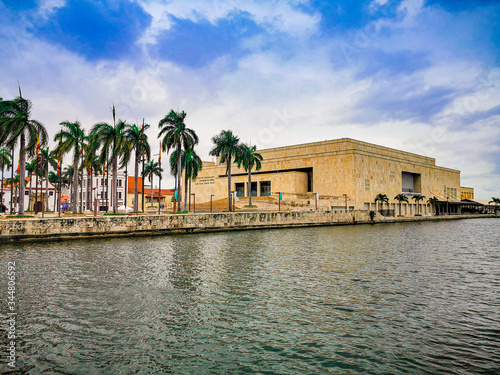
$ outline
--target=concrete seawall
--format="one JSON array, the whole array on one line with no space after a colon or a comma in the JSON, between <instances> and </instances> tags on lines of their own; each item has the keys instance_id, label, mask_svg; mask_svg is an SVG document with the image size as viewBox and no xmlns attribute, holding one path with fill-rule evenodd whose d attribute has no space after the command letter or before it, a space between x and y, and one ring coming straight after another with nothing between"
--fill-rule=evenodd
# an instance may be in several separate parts
<instances>
[{"instance_id":1,"label":"concrete seawall","mask_svg":"<svg viewBox=\"0 0 500 375\"><path fill-rule=\"evenodd\" d=\"M367 211L295 211L293 212L239 212L233 213L160 215L126 216L78 217L68 218L24 219L6 219L0 220L0 243L23 241L58 240L80 238L169 234L216 231L295 227L382 223L418 221L428 221L494 217L494 215L463 215L441 216L393 217L384 217L378 214L372 222Z\"/></svg>"}]
</instances>

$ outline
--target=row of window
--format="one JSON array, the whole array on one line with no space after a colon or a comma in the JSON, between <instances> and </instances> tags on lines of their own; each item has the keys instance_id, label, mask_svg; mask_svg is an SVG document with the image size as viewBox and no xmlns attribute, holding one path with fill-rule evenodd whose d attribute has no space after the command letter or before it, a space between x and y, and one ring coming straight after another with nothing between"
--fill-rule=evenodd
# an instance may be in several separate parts
<instances>
[{"instance_id":1,"label":"row of window","mask_svg":"<svg viewBox=\"0 0 500 375\"><path fill-rule=\"evenodd\" d=\"M261 181L260 183L256 182L251 182L251 196L271 196L271 181ZM248 183L235 183L235 189L237 197L243 197L247 196L248 187ZM259 191L258 184L260 184L260 194L258 194Z\"/></svg>"}]
</instances>

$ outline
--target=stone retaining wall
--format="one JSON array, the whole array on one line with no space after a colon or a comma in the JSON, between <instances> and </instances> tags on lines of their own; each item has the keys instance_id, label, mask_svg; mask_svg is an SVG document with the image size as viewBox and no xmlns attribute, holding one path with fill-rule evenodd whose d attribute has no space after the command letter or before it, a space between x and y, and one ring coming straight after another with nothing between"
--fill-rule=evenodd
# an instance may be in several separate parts
<instances>
[{"instance_id":1,"label":"stone retaining wall","mask_svg":"<svg viewBox=\"0 0 500 375\"><path fill-rule=\"evenodd\" d=\"M162 234L175 233L188 233L206 231L237 230L267 228L357 224L384 222L443 220L482 217L494 217L494 215L473 215L405 217L383 217L378 213L372 222L367 211L294 211L292 212L240 212L234 213L159 215L83 217L63 218L29 219L6 219L0 220L0 243L28 240L32 241L77 238Z\"/></svg>"}]
</instances>

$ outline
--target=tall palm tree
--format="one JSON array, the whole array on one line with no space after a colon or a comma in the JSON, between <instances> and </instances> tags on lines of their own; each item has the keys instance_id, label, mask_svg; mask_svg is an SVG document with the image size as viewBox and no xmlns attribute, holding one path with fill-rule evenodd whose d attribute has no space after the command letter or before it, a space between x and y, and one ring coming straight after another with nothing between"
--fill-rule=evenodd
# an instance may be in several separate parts
<instances>
[{"instance_id":1,"label":"tall palm tree","mask_svg":"<svg viewBox=\"0 0 500 375\"><path fill-rule=\"evenodd\" d=\"M83 143L86 139L85 131L82 127L80 121L70 122L66 121L59 124L63 127L54 137L54 141L62 140L58 145L55 151L57 155L62 156L67 153L73 151L73 159L72 176L73 180L71 185L73 191L71 195L72 197L72 208L73 212L78 212L78 183L79 159L82 151ZM69 172L69 167L65 170Z\"/></svg>"},{"instance_id":2,"label":"tall palm tree","mask_svg":"<svg viewBox=\"0 0 500 375\"><path fill-rule=\"evenodd\" d=\"M20 148L20 161L19 174L24 177L19 180L19 189L22 199L19 199L19 207L18 214L24 215L25 166L26 162L26 154L33 156L36 148L37 140L40 139L40 145L44 146L47 142L48 135L44 125L38 121L31 118L31 113L32 105L31 101L22 97L21 90L19 86L19 95L16 99L6 102L0 101L0 130L4 143L7 147L12 148L19 142Z\"/></svg>"},{"instance_id":3,"label":"tall palm tree","mask_svg":"<svg viewBox=\"0 0 500 375\"><path fill-rule=\"evenodd\" d=\"M37 160L35 159L30 162L26 162L26 171L28 172L29 182L29 186L28 191L29 189L29 194L28 211L32 209L31 204L32 184L33 177L32 179L32 177L36 170L37 164Z\"/></svg>"},{"instance_id":4,"label":"tall palm tree","mask_svg":"<svg viewBox=\"0 0 500 375\"><path fill-rule=\"evenodd\" d=\"M11 156L9 151L5 149L1 148L3 149L0 149L0 165L2 176L0 186L1 184L0 191L0 212L3 212L3 197L4 175L4 168L7 167L7 170L11 165Z\"/></svg>"},{"instance_id":5,"label":"tall palm tree","mask_svg":"<svg viewBox=\"0 0 500 375\"><path fill-rule=\"evenodd\" d=\"M222 130L221 133L213 137L212 140L215 146L212 149L209 154L213 156L220 157L220 162L227 164L226 172L228 176L228 207L229 211L232 211L231 186L231 164L233 160L237 160L240 152L239 138L233 134L231 130Z\"/></svg>"},{"instance_id":6,"label":"tall palm tree","mask_svg":"<svg viewBox=\"0 0 500 375\"><path fill-rule=\"evenodd\" d=\"M163 171L158 162L152 160L147 164L145 166L145 173L144 178L148 178L148 182L149 180L151 184L151 206L153 206L154 189L153 184L153 180L155 175L161 178L161 174ZM159 196L159 204L160 202L160 194Z\"/></svg>"},{"instance_id":7,"label":"tall palm tree","mask_svg":"<svg viewBox=\"0 0 500 375\"><path fill-rule=\"evenodd\" d=\"M103 164L106 160L110 160L112 164L112 171L113 175L112 182L112 191L113 197L112 201L113 209L113 213L118 213L117 206L117 185L118 163L119 158L122 157L128 146L125 132L128 126L126 122L120 119L116 124L115 115L115 109L113 105L112 109L114 125L113 126L103 122L94 125L91 131L91 136L95 136L101 146L102 146L100 160Z\"/></svg>"},{"instance_id":8,"label":"tall palm tree","mask_svg":"<svg viewBox=\"0 0 500 375\"><path fill-rule=\"evenodd\" d=\"M251 189L251 172L254 167L257 172L262 168L261 162L263 161L261 154L256 151L256 146L249 146L243 143L241 146L240 154L237 160L238 167L242 166L248 173L248 189L249 205L252 206Z\"/></svg>"},{"instance_id":9,"label":"tall palm tree","mask_svg":"<svg viewBox=\"0 0 500 375\"><path fill-rule=\"evenodd\" d=\"M185 171L185 189L184 206L184 210L187 211L187 201L189 196L189 209L191 205L191 180L196 180L198 174L202 169L202 161L200 157L196 153L193 149L188 149L182 156L183 160L183 164ZM189 193L187 188L189 182Z\"/></svg>"},{"instance_id":10,"label":"tall palm tree","mask_svg":"<svg viewBox=\"0 0 500 375\"><path fill-rule=\"evenodd\" d=\"M54 194L54 203L53 208L54 206L54 212L58 212L57 207L57 195L59 191L59 178L58 174L50 170L48 178L49 182L53 185L55 189Z\"/></svg>"},{"instance_id":11,"label":"tall palm tree","mask_svg":"<svg viewBox=\"0 0 500 375\"><path fill-rule=\"evenodd\" d=\"M432 197L427 200L427 204L434 206L435 212L438 217L439 215L439 207L440 203L439 199L434 196L435 197Z\"/></svg>"},{"instance_id":12,"label":"tall palm tree","mask_svg":"<svg viewBox=\"0 0 500 375\"><path fill-rule=\"evenodd\" d=\"M200 141L194 130L187 128L184 122L186 115L185 111L179 112L172 110L159 122L158 128L161 129L158 135L158 138L164 137L161 141L161 150L169 152L171 148L177 150L177 187L179 194L182 190L181 177L182 173L181 154L182 149L187 150L193 148ZM181 209L179 204L178 210L180 213Z\"/></svg>"},{"instance_id":13,"label":"tall palm tree","mask_svg":"<svg viewBox=\"0 0 500 375\"><path fill-rule=\"evenodd\" d=\"M376 204L378 200L379 204L379 210L382 210L383 208L383 204L389 202L389 198L385 194L379 193L375 198L374 203Z\"/></svg>"},{"instance_id":14,"label":"tall palm tree","mask_svg":"<svg viewBox=\"0 0 500 375\"><path fill-rule=\"evenodd\" d=\"M417 205L417 215L420 215L420 201L425 199L425 196L421 195L413 195L412 198L416 203Z\"/></svg>"},{"instance_id":15,"label":"tall palm tree","mask_svg":"<svg viewBox=\"0 0 500 375\"><path fill-rule=\"evenodd\" d=\"M83 148L84 150L83 167L88 173L88 180L87 187L86 208L93 210L94 203L91 198L93 190L93 176L94 172L102 173L102 166L99 160L99 156L97 154L99 148L99 144L98 140L96 136L89 136L84 144Z\"/></svg>"},{"instance_id":16,"label":"tall palm tree","mask_svg":"<svg viewBox=\"0 0 500 375\"><path fill-rule=\"evenodd\" d=\"M132 152L135 152L134 169L134 210L137 214L139 208L138 195L138 185L139 167L139 163L143 155L149 160L151 157L151 151L147 135L143 132L151 126L146 124L141 128L134 124L125 129L125 136L130 147Z\"/></svg>"},{"instance_id":17,"label":"tall palm tree","mask_svg":"<svg viewBox=\"0 0 500 375\"><path fill-rule=\"evenodd\" d=\"M408 197L406 195L402 194L398 194L393 198L399 202L399 216L403 215L402 214L401 208L402 202L404 202L408 203Z\"/></svg>"}]
</instances>

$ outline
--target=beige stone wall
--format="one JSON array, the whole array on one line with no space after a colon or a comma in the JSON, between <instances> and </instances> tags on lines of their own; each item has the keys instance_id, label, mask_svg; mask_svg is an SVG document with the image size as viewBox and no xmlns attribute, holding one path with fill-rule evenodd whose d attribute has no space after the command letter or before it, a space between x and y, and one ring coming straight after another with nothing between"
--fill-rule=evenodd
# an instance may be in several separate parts
<instances>
[{"instance_id":1,"label":"beige stone wall","mask_svg":"<svg viewBox=\"0 0 500 375\"><path fill-rule=\"evenodd\" d=\"M343 194L348 194L348 205L358 209L365 209L365 203L372 203L378 193L386 194L390 199L390 205L395 203L393 198L402 192L402 171L421 175L416 184L421 194L427 197L435 196L441 199L460 200L460 171L435 166L435 159L398 150L349 139L334 140L263 150L259 150L264 159L261 172L253 172L252 181L271 181L273 193L282 192L293 194L317 193L324 197L325 205L338 206L344 204ZM194 191L201 201L208 201L212 193L216 199L227 197L227 187L226 166L212 163L205 163L204 168L193 187ZM235 182L247 182L247 173L233 164L232 171L231 191L235 189Z\"/></svg>"}]
</instances>

